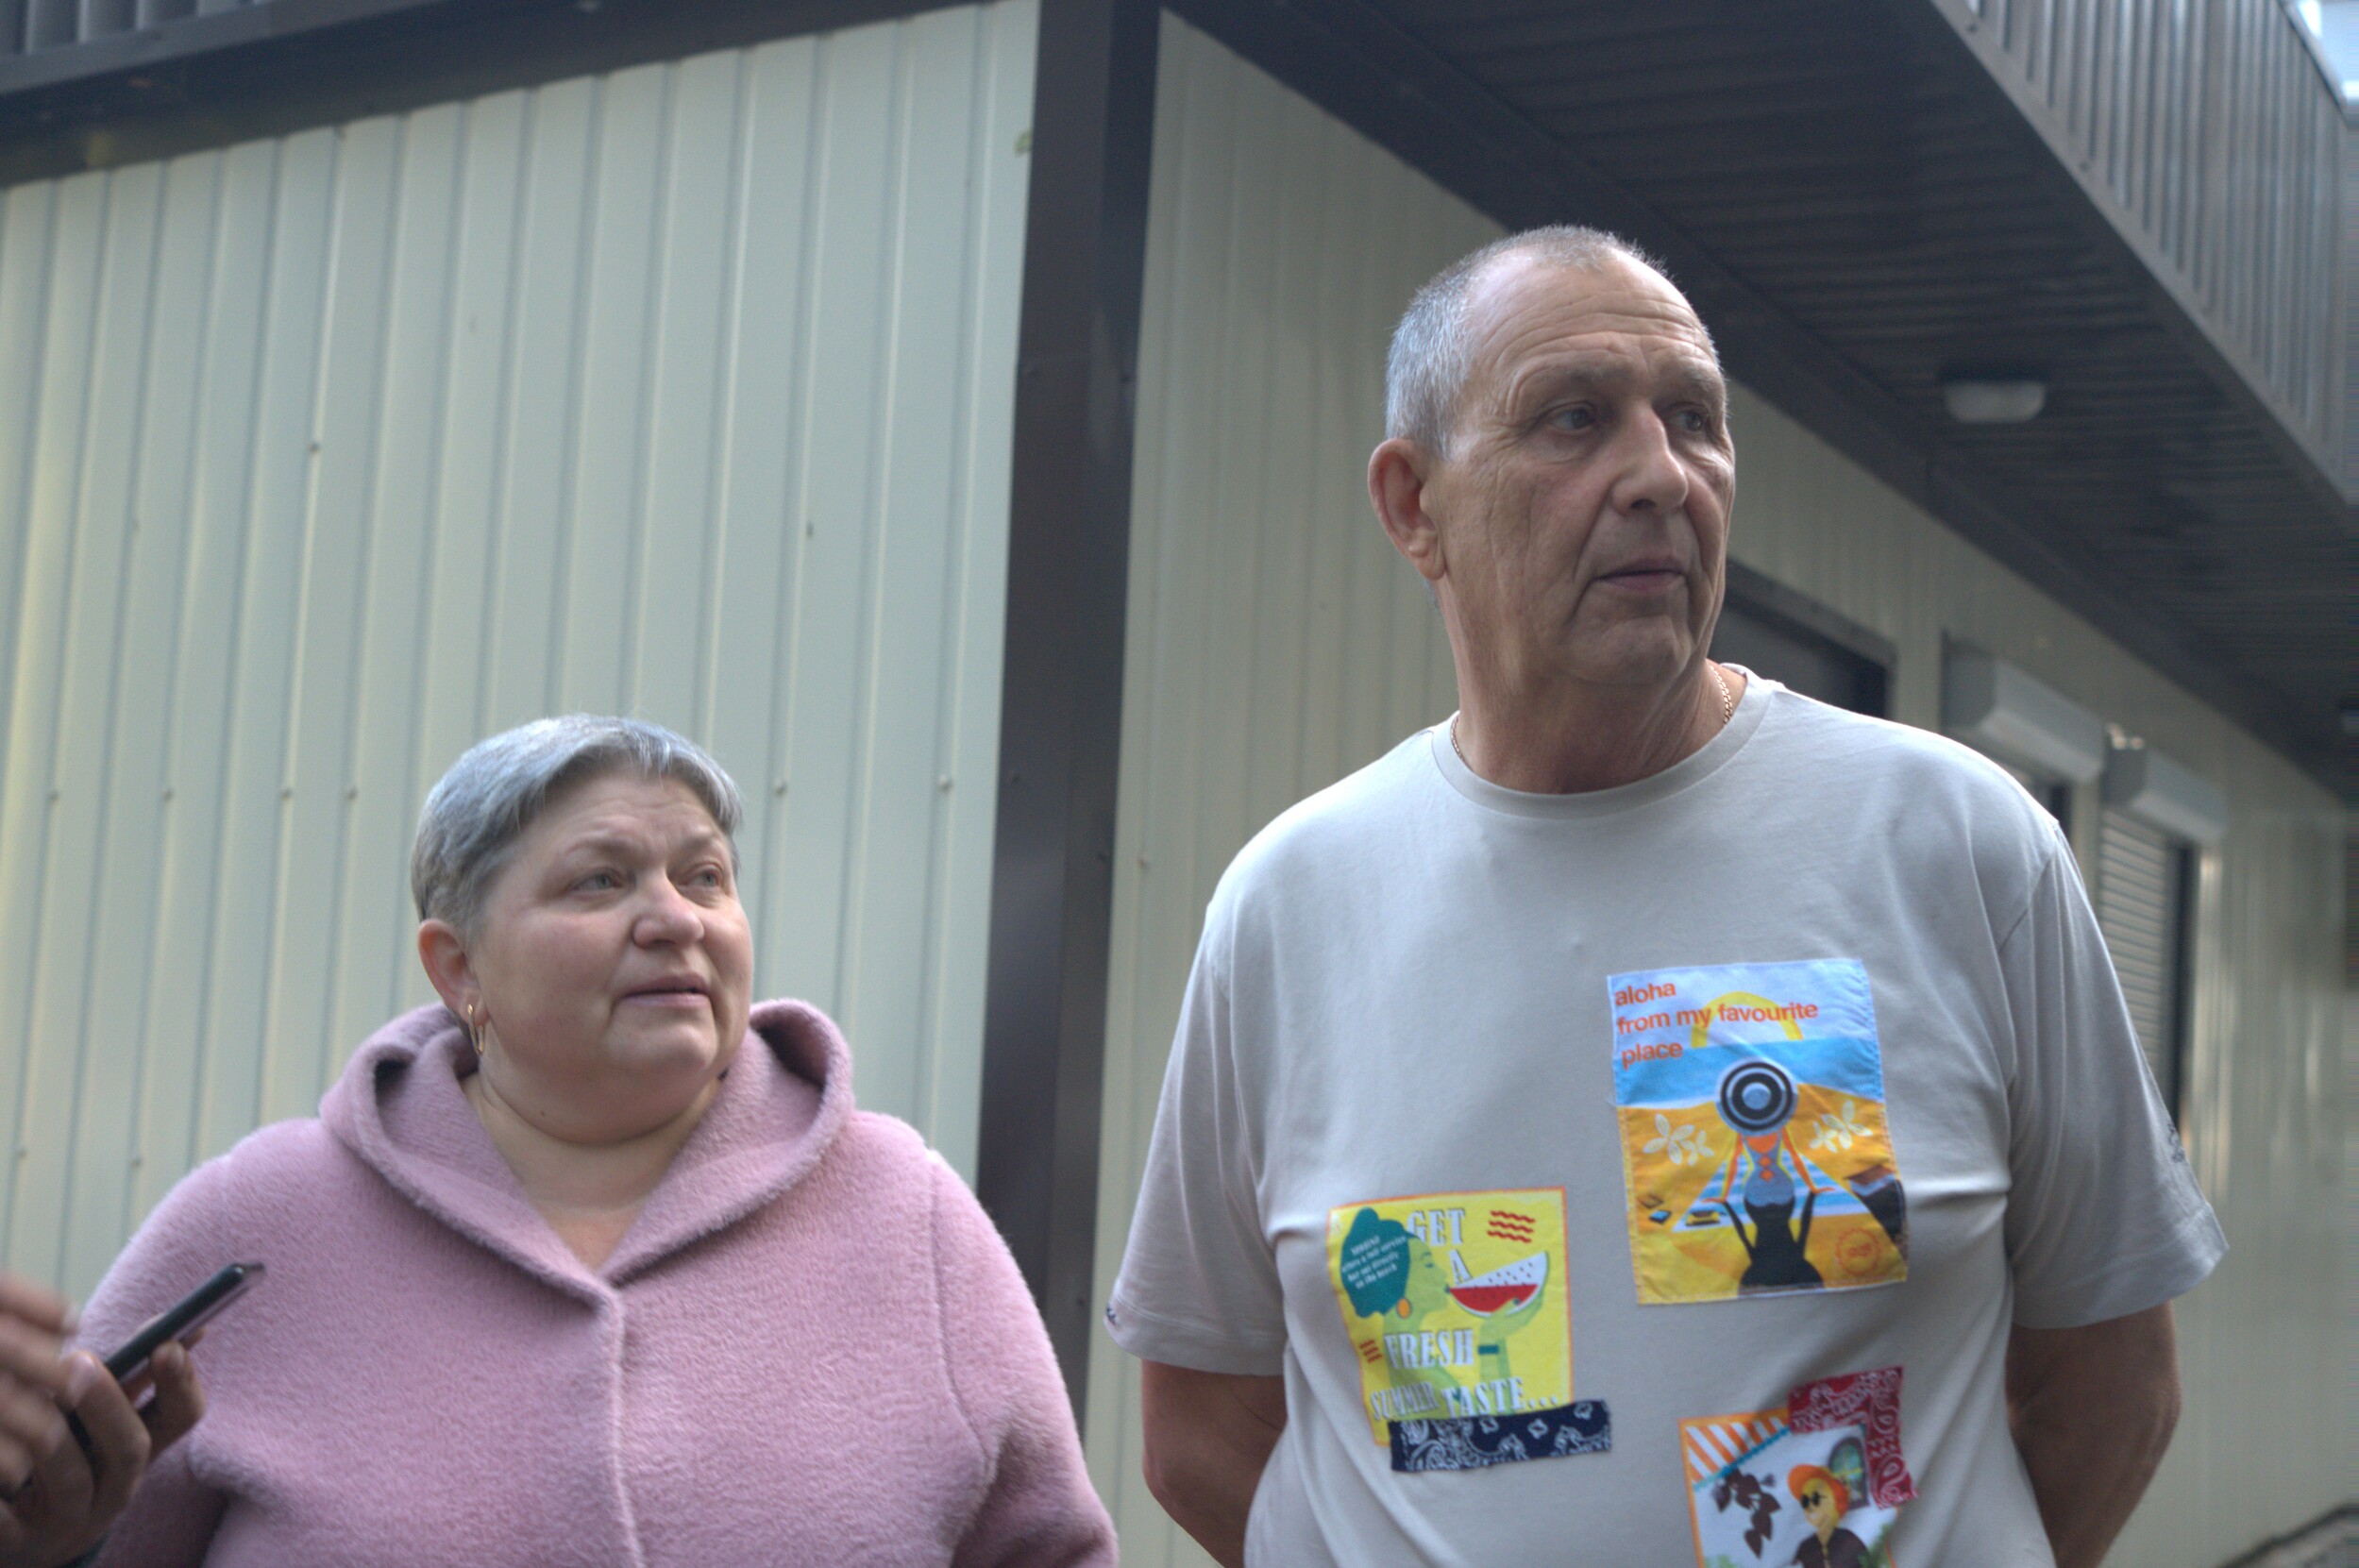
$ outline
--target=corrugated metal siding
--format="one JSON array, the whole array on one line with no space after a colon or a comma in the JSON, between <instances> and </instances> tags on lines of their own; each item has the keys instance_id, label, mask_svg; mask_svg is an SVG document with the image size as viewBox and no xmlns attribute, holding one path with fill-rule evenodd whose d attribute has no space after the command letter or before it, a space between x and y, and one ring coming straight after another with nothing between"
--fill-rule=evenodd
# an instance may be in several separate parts
<instances>
[{"instance_id":1,"label":"corrugated metal siding","mask_svg":"<svg viewBox=\"0 0 2359 1568\"><path fill-rule=\"evenodd\" d=\"M1394 313L1422 277L1494 232L1480 217L1186 27L1167 22L1150 236L1098 1252L1100 1303L1119 1259L1184 977L1211 886L1236 848L1273 813L1451 706L1451 676L1438 625L1369 513L1360 475L1377 431L1381 348ZM2341 1366L2340 806L2297 770L1740 388L1734 413L1742 477L1734 539L1743 561L1895 641L1894 717L1938 727L1944 632L1995 651L2213 778L2235 804L2229 837L2199 861L2185 1128L2191 1157L2235 1248L2216 1276L2180 1304L2187 1408L2172 1455L2113 1560L2151 1568L2210 1568L2319 1514L2342 1496L2342 1429L2330 1368ZM1101 1339L1089 1383L1089 1458L1134 1564L1200 1563L1137 1480L1136 1371ZM2075 801L2084 863L2095 865L2096 791Z\"/></svg>"},{"instance_id":2,"label":"corrugated metal siding","mask_svg":"<svg viewBox=\"0 0 2359 1568\"><path fill-rule=\"evenodd\" d=\"M1405 733L1455 707L1455 679L1439 618L1370 514L1361 473L1382 428L1381 366L1391 326L1419 282L1498 230L1393 160L1166 12L1161 40L1142 328L1097 1255L1099 1307L1120 1261L1185 977L1212 885L1244 840L1287 805L1380 754ZM1126 1565L1209 1563L1147 1493L1140 1476L1136 1370L1102 1335L1093 1341L1087 1420L1092 1477L1116 1516Z\"/></svg>"},{"instance_id":3,"label":"corrugated metal siding","mask_svg":"<svg viewBox=\"0 0 2359 1568\"><path fill-rule=\"evenodd\" d=\"M394 1009L430 998L414 959L405 855L423 791L474 738L551 710L636 711L706 739L750 797L742 846L762 994L799 993L836 1011L854 1040L861 1100L918 1121L962 1169L972 1170L992 831L1010 426L1035 31L1031 0L722 53L8 192L0 205L0 674L7 752L0 779L0 1121L14 1137L0 1180L6 1266L86 1290L131 1226L187 1168L263 1121L307 1114L350 1048Z\"/></svg>"},{"instance_id":4,"label":"corrugated metal siding","mask_svg":"<svg viewBox=\"0 0 2359 1568\"><path fill-rule=\"evenodd\" d=\"M2341 207L2349 140L2338 94L2312 56L2282 0L1941 0L1943 9L2117 223L2143 241L2148 259L2242 351L2259 386L2277 401L2323 460L2341 456L2347 390L2340 325L2350 308Z\"/></svg>"}]
</instances>

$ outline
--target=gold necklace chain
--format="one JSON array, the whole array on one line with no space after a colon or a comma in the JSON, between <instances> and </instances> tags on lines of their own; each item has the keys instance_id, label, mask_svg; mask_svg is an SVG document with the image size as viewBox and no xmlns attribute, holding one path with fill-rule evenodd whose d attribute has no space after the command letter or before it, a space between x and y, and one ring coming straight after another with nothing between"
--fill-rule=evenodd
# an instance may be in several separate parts
<instances>
[{"instance_id":1,"label":"gold necklace chain","mask_svg":"<svg viewBox=\"0 0 2359 1568\"><path fill-rule=\"evenodd\" d=\"M1707 662L1721 694L1722 726L1726 726L1732 718L1736 698L1733 690L1716 663ZM1458 716L1454 714L1447 727L1449 738L1454 750L1460 762L1471 769L1471 764L1458 741Z\"/></svg>"}]
</instances>

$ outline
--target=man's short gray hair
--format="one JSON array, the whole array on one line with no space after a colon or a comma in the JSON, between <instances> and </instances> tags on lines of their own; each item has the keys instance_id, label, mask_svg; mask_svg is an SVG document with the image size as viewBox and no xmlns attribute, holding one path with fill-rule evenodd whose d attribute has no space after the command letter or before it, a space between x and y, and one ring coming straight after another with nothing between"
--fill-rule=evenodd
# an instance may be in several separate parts
<instances>
[{"instance_id":1,"label":"man's short gray hair","mask_svg":"<svg viewBox=\"0 0 2359 1568\"><path fill-rule=\"evenodd\" d=\"M735 852L734 835L744 815L741 795L724 769L700 747L663 726L637 719L588 715L571 715L532 721L480 741L455 762L429 794L421 813L412 853L411 885L421 919L438 919L471 936L485 892L525 830L549 802L572 785L619 771L679 782L703 804Z\"/></svg>"},{"instance_id":2,"label":"man's short gray hair","mask_svg":"<svg viewBox=\"0 0 2359 1568\"><path fill-rule=\"evenodd\" d=\"M1405 437L1436 453L1445 453L1473 359L1467 320L1474 284L1495 261L1529 255L1548 264L1592 272L1618 259L1660 273L1662 266L1635 244L1607 231L1577 225L1553 225L1505 236L1451 263L1418 290L1394 330L1387 362L1386 434L1390 437Z\"/></svg>"}]
</instances>

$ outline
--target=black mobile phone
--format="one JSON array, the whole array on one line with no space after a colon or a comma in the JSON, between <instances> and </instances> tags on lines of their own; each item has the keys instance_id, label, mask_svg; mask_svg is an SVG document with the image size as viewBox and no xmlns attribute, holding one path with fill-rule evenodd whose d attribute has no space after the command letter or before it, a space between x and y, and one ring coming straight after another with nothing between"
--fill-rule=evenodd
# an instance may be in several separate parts
<instances>
[{"instance_id":1,"label":"black mobile phone","mask_svg":"<svg viewBox=\"0 0 2359 1568\"><path fill-rule=\"evenodd\" d=\"M150 1320L104 1360L105 1369L120 1383L127 1382L145 1370L154 1353L168 1341L184 1339L216 1316L264 1277L265 1269L261 1262L228 1264L168 1309Z\"/></svg>"}]
</instances>

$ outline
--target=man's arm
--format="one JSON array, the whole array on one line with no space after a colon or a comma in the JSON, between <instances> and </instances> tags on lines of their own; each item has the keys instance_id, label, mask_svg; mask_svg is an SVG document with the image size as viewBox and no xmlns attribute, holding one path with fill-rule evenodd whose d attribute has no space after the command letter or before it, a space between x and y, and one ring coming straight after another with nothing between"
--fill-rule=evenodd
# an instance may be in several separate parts
<instances>
[{"instance_id":1,"label":"man's arm","mask_svg":"<svg viewBox=\"0 0 2359 1568\"><path fill-rule=\"evenodd\" d=\"M1144 1431L1143 1474L1151 1492L1178 1524L1225 1568L1242 1568L1246 1520L1262 1471L1287 1422L1284 1378L1202 1372L1149 1360L1141 1362L1141 1409Z\"/></svg>"},{"instance_id":2,"label":"man's arm","mask_svg":"<svg viewBox=\"0 0 2359 1568\"><path fill-rule=\"evenodd\" d=\"M2168 1303L2123 1317L2063 1330L2013 1327L2005 1370L2012 1432L2028 1471L2059 1568L2096 1568L2134 1508L2167 1448L2181 1408L2172 1310Z\"/></svg>"}]
</instances>

